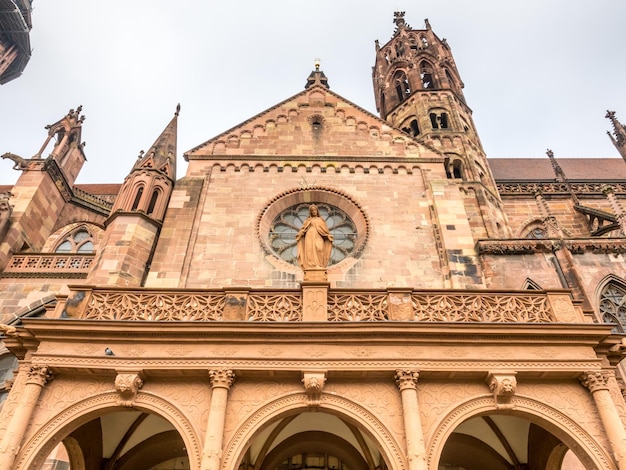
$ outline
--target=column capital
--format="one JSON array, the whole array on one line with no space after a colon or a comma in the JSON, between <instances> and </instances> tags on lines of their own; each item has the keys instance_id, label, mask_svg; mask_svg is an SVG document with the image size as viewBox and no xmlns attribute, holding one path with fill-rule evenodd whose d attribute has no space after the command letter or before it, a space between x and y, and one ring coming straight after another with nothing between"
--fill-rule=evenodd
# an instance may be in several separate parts
<instances>
[{"instance_id":1,"label":"column capital","mask_svg":"<svg viewBox=\"0 0 626 470\"><path fill-rule=\"evenodd\" d=\"M599 390L608 390L608 382L609 374L605 371L587 371L579 376L579 380L583 386L589 390L592 394Z\"/></svg>"},{"instance_id":2,"label":"column capital","mask_svg":"<svg viewBox=\"0 0 626 470\"><path fill-rule=\"evenodd\" d=\"M233 371L229 369L213 369L209 371L209 375L212 388L223 388L230 389L235 379L235 375Z\"/></svg>"},{"instance_id":3,"label":"column capital","mask_svg":"<svg viewBox=\"0 0 626 470\"><path fill-rule=\"evenodd\" d=\"M395 379L397 385L400 391L407 389L416 389L419 376L419 370L400 370L396 370Z\"/></svg>"},{"instance_id":4,"label":"column capital","mask_svg":"<svg viewBox=\"0 0 626 470\"><path fill-rule=\"evenodd\" d=\"M52 374L47 366L43 365L31 365L27 372L27 377L26 384L34 384L38 385L42 387L48 383L52 378Z\"/></svg>"}]
</instances>

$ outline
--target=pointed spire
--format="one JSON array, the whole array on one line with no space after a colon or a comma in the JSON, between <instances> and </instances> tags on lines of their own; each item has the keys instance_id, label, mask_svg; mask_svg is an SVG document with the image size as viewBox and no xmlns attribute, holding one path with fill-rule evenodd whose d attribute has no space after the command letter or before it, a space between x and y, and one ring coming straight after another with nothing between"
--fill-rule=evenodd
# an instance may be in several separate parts
<instances>
[{"instance_id":1,"label":"pointed spire","mask_svg":"<svg viewBox=\"0 0 626 470\"><path fill-rule=\"evenodd\" d=\"M564 172L560 166L557 162L554 156L554 152L552 150L548 149L546 153L552 165L555 175L557 182L565 183L575 205L579 205L579 200L574 192L571 184L567 178Z\"/></svg>"},{"instance_id":2,"label":"pointed spire","mask_svg":"<svg viewBox=\"0 0 626 470\"><path fill-rule=\"evenodd\" d=\"M328 80L323 71L320 70L321 62L319 58L316 58L314 63L315 67L315 70L311 72L309 76L307 77L307 81L305 85L305 89L309 88L316 85L322 86L327 89L331 89L328 84Z\"/></svg>"},{"instance_id":3,"label":"pointed spire","mask_svg":"<svg viewBox=\"0 0 626 470\"><path fill-rule=\"evenodd\" d=\"M607 133L613 143L618 150L621 156L626 160L626 127L616 119L615 115L615 111L608 111L605 117L611 121L613 129L613 135L608 130Z\"/></svg>"},{"instance_id":4,"label":"pointed spire","mask_svg":"<svg viewBox=\"0 0 626 470\"><path fill-rule=\"evenodd\" d=\"M153 168L163 173L173 180L176 180L176 163L177 141L177 121L180 111L180 104L178 104L173 118L166 127L147 152L140 152L138 159L133 168L133 170L141 168Z\"/></svg>"}]
</instances>

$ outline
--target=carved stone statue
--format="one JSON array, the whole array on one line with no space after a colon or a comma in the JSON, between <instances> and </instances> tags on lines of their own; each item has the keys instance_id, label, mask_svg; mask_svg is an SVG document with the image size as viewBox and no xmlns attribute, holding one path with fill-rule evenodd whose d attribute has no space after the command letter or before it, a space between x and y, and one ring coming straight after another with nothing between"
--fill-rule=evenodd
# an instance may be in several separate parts
<instances>
[{"instance_id":1,"label":"carved stone statue","mask_svg":"<svg viewBox=\"0 0 626 470\"><path fill-rule=\"evenodd\" d=\"M28 161L25 159L15 154L8 152L7 152L0 156L4 159L9 159L13 161L14 163L13 169L18 170L24 170L28 169Z\"/></svg>"},{"instance_id":2,"label":"carved stone statue","mask_svg":"<svg viewBox=\"0 0 626 470\"><path fill-rule=\"evenodd\" d=\"M333 238L325 222L320 216L317 206L311 205L309 208L309 216L304 222L300 230L296 235L297 247L297 259L299 264L303 270L325 268L328 264L331 255Z\"/></svg>"}]
</instances>

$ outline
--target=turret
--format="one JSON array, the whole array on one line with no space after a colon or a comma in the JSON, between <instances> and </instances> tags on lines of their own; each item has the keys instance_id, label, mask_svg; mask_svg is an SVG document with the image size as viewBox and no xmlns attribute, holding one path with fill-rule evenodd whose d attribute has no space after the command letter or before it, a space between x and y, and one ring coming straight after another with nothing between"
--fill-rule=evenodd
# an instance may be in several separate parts
<instances>
[{"instance_id":1,"label":"turret","mask_svg":"<svg viewBox=\"0 0 626 470\"><path fill-rule=\"evenodd\" d=\"M89 276L89 283L122 286L141 286L149 268L169 199L175 183L176 159L177 121L180 109L179 104L173 118L147 152L141 152L124 182L117 197L110 216L105 223L106 229L102 244L103 249L99 252L93 270Z\"/></svg>"}]
</instances>

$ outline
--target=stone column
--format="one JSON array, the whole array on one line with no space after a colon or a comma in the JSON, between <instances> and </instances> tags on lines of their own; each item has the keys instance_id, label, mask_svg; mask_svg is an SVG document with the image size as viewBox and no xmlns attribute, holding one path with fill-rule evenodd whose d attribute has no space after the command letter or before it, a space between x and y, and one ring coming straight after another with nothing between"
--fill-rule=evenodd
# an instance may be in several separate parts
<instances>
[{"instance_id":1,"label":"stone column","mask_svg":"<svg viewBox=\"0 0 626 470\"><path fill-rule=\"evenodd\" d=\"M626 433L615 405L610 394L608 384L608 371L592 371L583 373L579 379L583 385L589 390L593 398L597 408L606 433L610 443L617 465L620 470L626 470Z\"/></svg>"},{"instance_id":2,"label":"stone column","mask_svg":"<svg viewBox=\"0 0 626 470\"><path fill-rule=\"evenodd\" d=\"M48 367L41 365L32 365L27 372L26 384L23 390L23 394L18 405L14 412L9 425L0 445L0 470L11 470L25 432L44 385L51 379L51 376Z\"/></svg>"},{"instance_id":3,"label":"stone column","mask_svg":"<svg viewBox=\"0 0 626 470\"><path fill-rule=\"evenodd\" d=\"M212 394L201 466L201 470L217 470L221 467L222 448L225 416L228 392L234 381L235 376L232 370L217 369L219 370L210 370L209 373L212 389Z\"/></svg>"},{"instance_id":4,"label":"stone column","mask_svg":"<svg viewBox=\"0 0 626 470\"><path fill-rule=\"evenodd\" d=\"M419 376L419 372L414 370L397 370L395 376L397 385L401 393L407 450L407 455L409 466L409 470L427 470L426 451L424 441L418 402L417 389L417 383Z\"/></svg>"}]
</instances>

